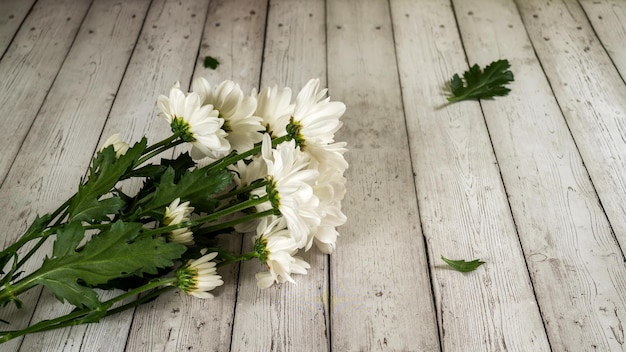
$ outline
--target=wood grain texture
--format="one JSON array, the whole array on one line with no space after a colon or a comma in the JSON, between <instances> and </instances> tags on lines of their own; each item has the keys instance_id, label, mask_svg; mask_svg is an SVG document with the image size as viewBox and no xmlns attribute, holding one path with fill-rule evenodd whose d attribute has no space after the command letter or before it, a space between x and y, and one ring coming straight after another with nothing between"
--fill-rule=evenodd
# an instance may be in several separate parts
<instances>
[{"instance_id":1,"label":"wood grain texture","mask_svg":"<svg viewBox=\"0 0 626 352\"><path fill-rule=\"evenodd\" d=\"M388 4L384 2L334 1L328 3L328 22L329 88L335 98L345 102L348 108L338 139L347 141L350 148L347 191L344 208L349 221L342 227L337 250L331 258L331 320L333 349L344 351L432 351L439 350L435 313L429 279L426 252L421 230L411 164L393 41L391 20Z\"/></svg>"},{"instance_id":2,"label":"wood grain texture","mask_svg":"<svg viewBox=\"0 0 626 352\"><path fill-rule=\"evenodd\" d=\"M43 102L66 56L89 6L90 0L43 0L38 2L22 25L0 63L0 113L5 124L11 127L11 133L6 133L0 140L0 148L2 155L0 162L0 186L4 180L19 149Z\"/></svg>"},{"instance_id":3,"label":"wood grain texture","mask_svg":"<svg viewBox=\"0 0 626 352\"><path fill-rule=\"evenodd\" d=\"M259 87L265 37L266 20L268 1L241 0L237 1L220 0L210 2L208 17L205 26L199 55L194 77L204 77L210 82L216 84L227 79L232 80L240 85L243 91L247 93L254 89ZM220 63L216 70L204 68L203 61L206 56L211 56L217 59Z\"/></svg>"},{"instance_id":4,"label":"wood grain texture","mask_svg":"<svg viewBox=\"0 0 626 352\"><path fill-rule=\"evenodd\" d=\"M0 58L2 58L13 38L32 6L35 0L5 0L0 2Z\"/></svg>"},{"instance_id":5,"label":"wood grain texture","mask_svg":"<svg viewBox=\"0 0 626 352\"><path fill-rule=\"evenodd\" d=\"M626 48L624 44L626 41L626 2L621 0L578 0L583 8L586 15L602 45L609 55L612 62L613 62L623 78L626 77Z\"/></svg>"},{"instance_id":6,"label":"wood grain texture","mask_svg":"<svg viewBox=\"0 0 626 352\"><path fill-rule=\"evenodd\" d=\"M307 275L298 275L294 277L296 285L288 283L262 290L257 287L254 273L267 270L257 261L242 263L232 339L231 351L325 351L329 349L328 322L328 275L327 256L321 254L314 249L301 256L312 266ZM261 87L274 85L291 87L295 93L311 78L321 78L324 86L326 73L325 36L325 16L324 1L279 1L269 2L265 45L261 78ZM243 252L249 252L253 246L248 236L244 241Z\"/></svg>"},{"instance_id":7,"label":"wood grain texture","mask_svg":"<svg viewBox=\"0 0 626 352\"><path fill-rule=\"evenodd\" d=\"M512 218L489 137L479 105L473 101L443 106L445 99L441 89L454 73L466 70L467 66L450 3L441 1L393 1L391 5L407 123L421 218L431 260L430 266L437 309L442 349L446 351L549 351L549 347ZM438 258L442 255L454 259L481 259L487 263L475 271L464 275L446 268Z\"/></svg>"},{"instance_id":8,"label":"wood grain texture","mask_svg":"<svg viewBox=\"0 0 626 352\"><path fill-rule=\"evenodd\" d=\"M501 57L510 59L515 78L508 97L481 102L513 213L549 338L552 350L620 350L623 346L623 334L619 333L621 324L625 318L624 301L626 277L622 256L569 130L529 40L516 7L511 0L491 0L478 3L454 2L458 22L469 59L482 65Z\"/></svg>"},{"instance_id":9,"label":"wood grain texture","mask_svg":"<svg viewBox=\"0 0 626 352\"><path fill-rule=\"evenodd\" d=\"M516 2L532 43L551 85L554 94L565 117L616 237L622 248L626 248L626 147L626 86L595 34L579 4L573 1L551 2L546 3L534 0Z\"/></svg>"},{"instance_id":10,"label":"wood grain texture","mask_svg":"<svg viewBox=\"0 0 626 352\"><path fill-rule=\"evenodd\" d=\"M265 268L256 261L219 269L226 282L211 300L199 300L173 291L142 307L87 325L36 334L1 345L1 351L333 351L534 351L625 350L624 319L626 281L623 249L626 244L625 204L626 98L624 67L625 2L617 0L400 0L378 1L336 0L71 0L0 0L0 120L6 128L0 142L0 242L3 248L28 226L37 213L49 212L73 193L95 150L111 133L120 132L128 142L146 135L152 143L168 135L171 128L157 116L156 99L178 81L185 90L194 76L205 76L214 85L227 78L240 83L245 92L268 85L291 86L295 94L310 78L320 77L334 100L344 101L348 107L337 139L349 142L348 192L343 207L348 216L335 253L328 257L313 250L305 254L312 267L308 275L295 277L297 282L259 291L253 274ZM466 70L468 62L484 64L499 58L510 59L516 78L509 96L479 103L465 102L444 107L443 86L454 73ZM0 316L16 327L70 311L45 290L33 290L20 297L30 309L2 308ZM488 262L473 273L462 274L449 270L439 258L442 254L455 259L482 259ZM251 249L251 240L225 236L223 242L234 251ZM221 62L216 70L204 69L202 59L209 54ZM123 188L130 193L139 185L130 183ZM25 268L31 270L41 257Z\"/></svg>"},{"instance_id":11,"label":"wood grain texture","mask_svg":"<svg viewBox=\"0 0 626 352\"><path fill-rule=\"evenodd\" d=\"M16 160L0 190L0 198L4 208L0 224L3 233L9 232L10 236L3 237L3 247L23 231L36 214L51 212L76 191L78 183L86 171L111 105L127 64L144 16L148 1L114 1L109 0L99 2L90 9L63 66L59 72L41 109L38 116L21 148ZM50 333L30 336L24 340L22 351L48 350L59 350L65 343L57 339L57 345L46 339ZM50 317L50 313L69 312L70 307L59 304L50 296L45 293L40 308L34 313L33 322ZM23 326L31 318L40 290L33 290L33 297L24 303L30 308L3 317L17 326ZM34 266L43 259L39 254L25 270L32 271ZM65 17L61 17L57 26L72 26ZM72 336L69 328L61 334ZM19 345L19 339L13 345L13 349ZM21 214L17 218L11 214Z\"/></svg>"},{"instance_id":12,"label":"wood grain texture","mask_svg":"<svg viewBox=\"0 0 626 352\"><path fill-rule=\"evenodd\" d=\"M118 92L103 134L103 138L119 131L125 140L136 141L145 135L151 144L171 135L170 126L161 118L157 116L156 100L159 95L168 95L173 84L178 81L185 90L189 85L196 61L208 8L208 1L183 2L172 0L152 1L132 57ZM206 302L176 293L169 293L146 305L138 307L133 319L128 321L130 327L127 342L119 347L123 350L132 351L148 351L152 350L171 351L189 350L187 347L200 346L202 335L212 324L202 312L207 308ZM132 183L123 189L131 194L139 188L139 183Z\"/></svg>"}]
</instances>

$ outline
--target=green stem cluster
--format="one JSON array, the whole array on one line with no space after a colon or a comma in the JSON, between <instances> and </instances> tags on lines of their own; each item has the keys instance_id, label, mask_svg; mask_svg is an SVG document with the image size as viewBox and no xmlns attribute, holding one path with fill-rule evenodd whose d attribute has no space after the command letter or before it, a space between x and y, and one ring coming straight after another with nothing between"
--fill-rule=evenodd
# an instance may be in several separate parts
<instances>
[{"instance_id":1,"label":"green stem cluster","mask_svg":"<svg viewBox=\"0 0 626 352\"><path fill-rule=\"evenodd\" d=\"M11 267L0 279L0 306L5 305L12 301L21 308L18 296L28 290L39 285L39 280L46 275L46 270L38 270L21 278L18 271L45 243L65 226L71 219L69 215L71 202L76 193L52 213L37 219L25 234L12 245L0 252L0 268ZM21 330L0 331L0 343L31 333L45 331L79 324L96 322L103 317L120 312L151 300L165 291L177 287L178 283L176 277L156 279L91 307L78 308L66 315L52 319L41 321ZM247 198L242 196L257 188L266 186L268 181L260 180L248 186L225 193L215 199L228 205L207 215L177 224L150 229L142 229L138 238L148 238L162 235L181 228L193 228L195 236L208 236L218 231L233 227L237 224L275 214L273 209L260 212L254 211L255 207L269 200L269 196ZM119 180L133 177L133 173L140 169L143 164L159 154L185 142L179 133L175 133L171 136L146 148ZM231 154L204 168L208 173L219 170L261 152L261 143L252 149L240 154ZM237 256L219 249L221 260L219 266L259 257L255 251ZM83 223L83 229L87 230L104 231L110 228L113 221ZM241 211L248 212L247 215L226 221L221 220ZM34 240L35 244L19 259L18 252ZM274 146L290 138L286 136L272 140ZM113 307L116 303L135 297L130 302ZM80 251L84 247L77 247L76 251Z\"/></svg>"}]
</instances>

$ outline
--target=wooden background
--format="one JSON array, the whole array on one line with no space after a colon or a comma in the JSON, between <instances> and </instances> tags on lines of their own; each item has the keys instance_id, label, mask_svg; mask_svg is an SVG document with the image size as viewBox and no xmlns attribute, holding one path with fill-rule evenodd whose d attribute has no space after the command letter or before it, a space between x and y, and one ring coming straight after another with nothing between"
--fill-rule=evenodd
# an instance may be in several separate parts
<instances>
[{"instance_id":1,"label":"wooden background","mask_svg":"<svg viewBox=\"0 0 626 352\"><path fill-rule=\"evenodd\" d=\"M156 99L178 81L186 88L193 77L203 76L213 83L232 78L245 90L277 84L299 90L309 78L320 77L332 97L348 106L338 138L349 143L348 191L343 208L349 220L341 229L336 252L329 257L312 250L306 257L313 269L292 284L258 290L254 278L260 264L250 262L221 271L226 283L212 300L193 299L179 293L168 294L149 304L90 325L31 335L0 346L1 351L572 351L625 351L626 273L624 250L626 239L626 1L616 0L326 0L0 0L0 245L5 248L39 214L51 211L73 193L93 154L108 136L119 131L124 139L134 141L146 134L153 142L168 135L169 127L156 116ZM502 58L510 60L515 77L510 96L489 101L465 102L446 106L442 88L454 73ZM15 328L71 310L46 292L32 290L23 297L26 309L4 308L0 313ZM439 256L485 260L486 264L466 275L447 268ZM209 54L221 62L217 70L204 69L201 61ZM233 237L224 239L232 249L249 246L249 240Z\"/></svg>"}]
</instances>

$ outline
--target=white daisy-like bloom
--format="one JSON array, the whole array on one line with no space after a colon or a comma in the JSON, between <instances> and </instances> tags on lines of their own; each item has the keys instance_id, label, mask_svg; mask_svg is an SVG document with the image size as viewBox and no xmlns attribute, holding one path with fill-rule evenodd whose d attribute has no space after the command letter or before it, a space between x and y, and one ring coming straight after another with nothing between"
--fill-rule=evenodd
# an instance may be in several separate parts
<instances>
[{"instance_id":1,"label":"white daisy-like bloom","mask_svg":"<svg viewBox=\"0 0 626 352\"><path fill-rule=\"evenodd\" d=\"M249 161L240 160L235 164L228 167L231 170L235 172L233 179L238 189L239 188L249 186L255 181L263 179L267 176L267 169L265 160L260 155L256 155ZM258 219L257 219L234 225L234 229L238 232L242 233L246 233L254 231L259 223ZM236 213L233 217L233 219L239 218L245 215L244 213Z\"/></svg>"},{"instance_id":2,"label":"white daisy-like bloom","mask_svg":"<svg viewBox=\"0 0 626 352\"><path fill-rule=\"evenodd\" d=\"M297 95L293 114L287 127L287 131L291 138L295 140L302 150L311 156L319 169L339 169L343 172L348 166L343 156L346 150L345 142L335 142L334 137L335 133L342 125L340 119L346 108L342 102L331 102L330 97L326 97L327 89L320 89L320 79L311 79Z\"/></svg>"},{"instance_id":3,"label":"white daisy-like bloom","mask_svg":"<svg viewBox=\"0 0 626 352\"><path fill-rule=\"evenodd\" d=\"M239 85L229 80L224 81L213 89L206 79L199 77L192 82L192 91L197 93L201 97L202 105L209 104L215 109L219 111L219 117L223 118L225 122L222 128L227 134L226 138L228 139L233 150L240 152L244 152L253 148L254 144L261 141L263 128L261 118L253 115L257 107L257 102L256 97L244 95Z\"/></svg>"},{"instance_id":4,"label":"white daisy-like bloom","mask_svg":"<svg viewBox=\"0 0 626 352\"><path fill-rule=\"evenodd\" d=\"M166 208L164 218L162 222L164 226L176 225L189 220L194 208L189 206L189 202L180 203L180 198L177 198ZM187 227L171 231L168 237L170 241L183 244L187 246L192 246L194 243L193 234Z\"/></svg>"},{"instance_id":5,"label":"white daisy-like bloom","mask_svg":"<svg viewBox=\"0 0 626 352\"><path fill-rule=\"evenodd\" d=\"M178 280L177 286L183 291L190 295L200 298L213 298L212 294L208 292L223 284L221 276L217 274L216 267L216 263L211 261L219 254L216 251L202 256L198 259L189 261L184 265L179 268L176 272L176 276ZM207 251L202 249L201 253L205 253Z\"/></svg>"},{"instance_id":6,"label":"white daisy-like bloom","mask_svg":"<svg viewBox=\"0 0 626 352\"><path fill-rule=\"evenodd\" d=\"M293 237L290 236L289 231L283 218L271 217L267 217L262 220L257 228L257 236L253 237L254 249L258 256L260 261L266 265L268 271L255 274L259 288L265 288L269 287L275 283L291 282L295 282L291 276L293 274L306 274L310 266L302 258L294 256L298 252L298 247Z\"/></svg>"},{"instance_id":7,"label":"white daisy-like bloom","mask_svg":"<svg viewBox=\"0 0 626 352\"><path fill-rule=\"evenodd\" d=\"M346 110L345 104L341 102L331 102L330 97L326 97L327 89L320 89L320 83L319 79L312 79L307 83L297 95L292 119L291 123L298 129L296 137L302 138L304 146L311 144L326 145L334 142L334 134L342 126L342 122L339 120Z\"/></svg>"},{"instance_id":8,"label":"white daisy-like bloom","mask_svg":"<svg viewBox=\"0 0 626 352\"><path fill-rule=\"evenodd\" d=\"M347 150L345 142L337 142L325 145L317 144L308 144L306 148L306 153L311 156L313 166L321 172L332 171L337 171L342 174L343 174L349 165L344 156L344 154Z\"/></svg>"},{"instance_id":9,"label":"white daisy-like bloom","mask_svg":"<svg viewBox=\"0 0 626 352\"><path fill-rule=\"evenodd\" d=\"M307 242L309 229L318 227L321 220L318 212L319 200L313 191L313 187L319 175L317 170L308 168L309 164L309 157L296 146L293 140L283 143L272 149L270 136L265 133L262 144L262 155L267 165L267 179L269 183L265 188L250 192L259 196L269 195L269 203L264 203L256 208L260 211L271 209L278 210L285 220L290 234L295 240L299 248L303 248Z\"/></svg>"},{"instance_id":10,"label":"white daisy-like bloom","mask_svg":"<svg viewBox=\"0 0 626 352\"><path fill-rule=\"evenodd\" d=\"M260 179L264 179L267 174L267 168L265 160L260 155L256 155L248 161L239 160L236 164L230 166L227 168L235 172L233 179L238 188L244 187L250 185L255 181Z\"/></svg>"},{"instance_id":11,"label":"white daisy-like bloom","mask_svg":"<svg viewBox=\"0 0 626 352\"><path fill-rule=\"evenodd\" d=\"M253 91L252 95L257 97L257 107L254 115L261 117L267 133L274 137L281 137L287 134L286 127L294 110L295 105L291 103L292 91L287 87L279 89L277 86L263 88L258 95Z\"/></svg>"},{"instance_id":12,"label":"white daisy-like bloom","mask_svg":"<svg viewBox=\"0 0 626 352\"><path fill-rule=\"evenodd\" d=\"M169 97L162 95L158 97L157 104L160 111L159 115L169 122L173 132L182 134L181 138L187 142L191 142L192 146L191 155L196 160L208 156L214 158L218 158L227 154L230 150L230 144L226 137L226 133L222 128L225 120L219 117L219 112L214 109L212 105L206 105L202 106L200 96L196 93L191 93L185 95L176 84L170 91Z\"/></svg>"},{"instance_id":13,"label":"white daisy-like bloom","mask_svg":"<svg viewBox=\"0 0 626 352\"><path fill-rule=\"evenodd\" d=\"M193 246L195 243L193 235L193 232L188 229L190 228L179 228L181 229L172 230L168 236L168 240L172 242L179 243L189 247Z\"/></svg>"},{"instance_id":14,"label":"white daisy-like bloom","mask_svg":"<svg viewBox=\"0 0 626 352\"><path fill-rule=\"evenodd\" d=\"M309 233L309 238L305 250L309 250L314 242L319 250L326 254L331 254L334 250L336 241L339 234L335 227L344 225L347 220L347 218L341 209L341 203L344 197L346 191L345 184L346 180L340 172L330 170L321 173L317 183L313 188L314 192L320 201L320 205L319 210L322 215L320 225Z\"/></svg>"},{"instance_id":15,"label":"white daisy-like bloom","mask_svg":"<svg viewBox=\"0 0 626 352\"><path fill-rule=\"evenodd\" d=\"M126 153L130 147L129 144L122 140L119 133L118 133L111 135L104 143L104 144L100 150L101 151L103 150L107 147L112 145L116 154L116 158L118 158Z\"/></svg>"}]
</instances>

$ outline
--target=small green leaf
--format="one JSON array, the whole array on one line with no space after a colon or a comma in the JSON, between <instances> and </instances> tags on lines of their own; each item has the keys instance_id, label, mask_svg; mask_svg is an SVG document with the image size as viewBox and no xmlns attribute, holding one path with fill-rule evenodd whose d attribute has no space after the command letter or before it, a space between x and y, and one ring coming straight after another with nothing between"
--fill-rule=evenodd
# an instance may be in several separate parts
<instances>
[{"instance_id":1,"label":"small green leaf","mask_svg":"<svg viewBox=\"0 0 626 352\"><path fill-rule=\"evenodd\" d=\"M452 260L448 259L441 255L441 259L445 262L451 267L455 270L462 272L470 272L476 270L480 266L486 262L481 261L477 259L471 261L459 260Z\"/></svg>"},{"instance_id":2,"label":"small green leaf","mask_svg":"<svg viewBox=\"0 0 626 352\"><path fill-rule=\"evenodd\" d=\"M505 85L515 80L512 72L508 70L510 67L508 60L498 60L491 63L485 67L484 71L476 64L463 73L463 81L458 74L454 74L449 84L450 94L447 98L449 102L456 102L464 100L485 99L491 99L497 96L505 96L511 91Z\"/></svg>"},{"instance_id":3,"label":"small green leaf","mask_svg":"<svg viewBox=\"0 0 626 352\"><path fill-rule=\"evenodd\" d=\"M219 65L219 61L215 58L210 56L206 56L204 59L204 66L205 68L209 68L215 70Z\"/></svg>"}]
</instances>

